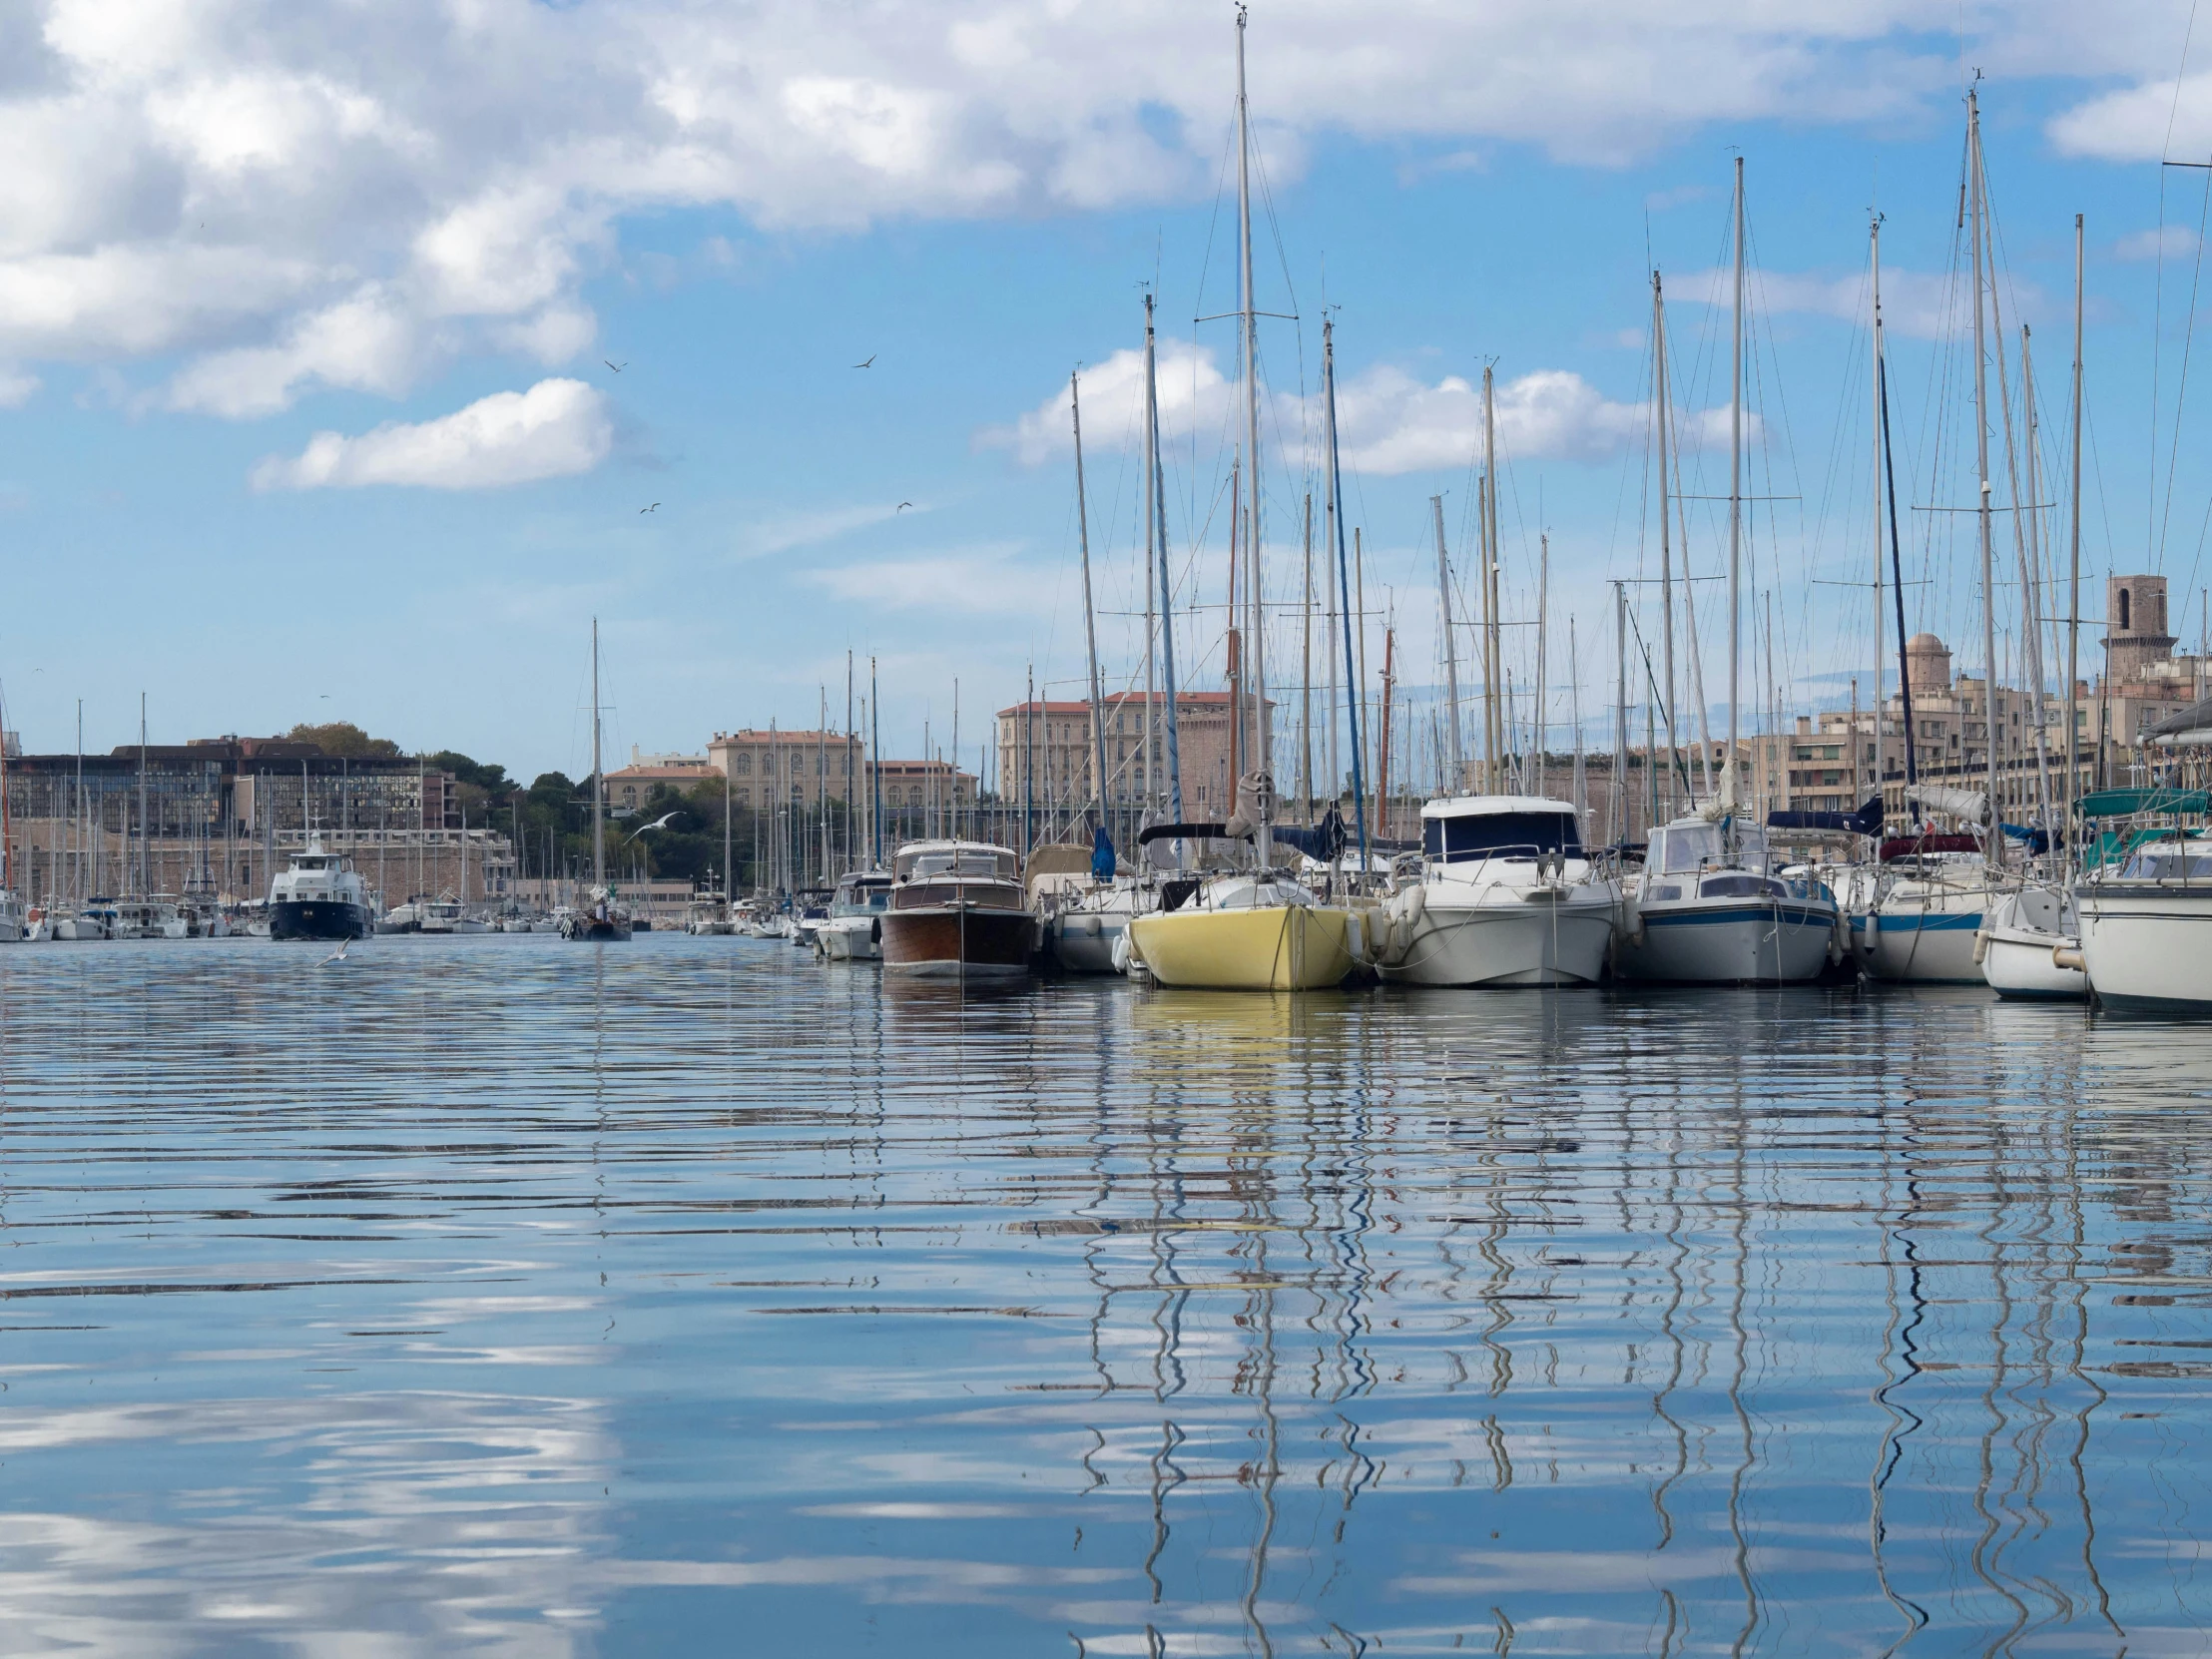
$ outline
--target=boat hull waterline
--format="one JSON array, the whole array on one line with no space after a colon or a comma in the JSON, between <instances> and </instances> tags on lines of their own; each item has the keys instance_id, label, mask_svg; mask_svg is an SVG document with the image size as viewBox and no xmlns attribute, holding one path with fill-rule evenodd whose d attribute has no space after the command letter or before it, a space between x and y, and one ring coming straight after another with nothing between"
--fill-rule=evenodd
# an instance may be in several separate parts
<instances>
[{"instance_id":1,"label":"boat hull waterline","mask_svg":"<svg viewBox=\"0 0 2212 1659\"><path fill-rule=\"evenodd\" d=\"M1773 984L1811 981L1819 976L1826 963L1835 931L1835 911L1827 906L1787 900L1691 899L1642 908L1639 928L1623 936L1616 952L1616 969L1629 979L1689 983Z\"/></svg>"},{"instance_id":2,"label":"boat hull waterline","mask_svg":"<svg viewBox=\"0 0 2212 1659\"><path fill-rule=\"evenodd\" d=\"M2200 883L2190 885L2089 883L2077 888L2075 897L2086 976L2096 1001L2117 1012L2188 1018L2212 1018L2212 888Z\"/></svg>"},{"instance_id":3,"label":"boat hull waterline","mask_svg":"<svg viewBox=\"0 0 2212 1659\"><path fill-rule=\"evenodd\" d=\"M1030 971L1036 927L1027 911L994 906L934 905L884 912L881 917L880 957L885 968L911 974L950 977L1023 975Z\"/></svg>"},{"instance_id":4,"label":"boat hull waterline","mask_svg":"<svg viewBox=\"0 0 2212 1659\"><path fill-rule=\"evenodd\" d=\"M1340 984L1355 966L1350 937L1351 912L1339 908L1293 904L1146 914L1129 922L1129 940L1158 985L1170 987L1273 991L1324 989Z\"/></svg>"},{"instance_id":5,"label":"boat hull waterline","mask_svg":"<svg viewBox=\"0 0 2212 1659\"><path fill-rule=\"evenodd\" d=\"M1609 895L1599 899L1535 898L1474 906L1445 906L1430 898L1413 921L1404 943L1377 968L1383 981L1439 987L1532 987L1596 983L1601 978L1614 932L1615 902ZM1393 925L1401 930L1408 924L1399 918Z\"/></svg>"}]
</instances>

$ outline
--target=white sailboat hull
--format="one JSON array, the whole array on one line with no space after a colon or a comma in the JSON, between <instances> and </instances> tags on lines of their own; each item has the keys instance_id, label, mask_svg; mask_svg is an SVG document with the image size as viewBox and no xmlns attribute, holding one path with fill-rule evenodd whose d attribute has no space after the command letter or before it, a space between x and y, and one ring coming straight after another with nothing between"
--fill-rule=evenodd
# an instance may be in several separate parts
<instances>
[{"instance_id":1,"label":"white sailboat hull","mask_svg":"<svg viewBox=\"0 0 2212 1659\"><path fill-rule=\"evenodd\" d=\"M2088 981L2097 1000L2119 1011L2194 1017L2212 1016L2212 885L2149 882L2141 883L2087 883L2076 890L2076 905Z\"/></svg>"},{"instance_id":2,"label":"white sailboat hull","mask_svg":"<svg viewBox=\"0 0 2212 1659\"><path fill-rule=\"evenodd\" d=\"M1983 921L1983 896L1977 893L1923 906L1916 901L1897 907L1883 906L1864 918L1869 930L1860 935L1864 964L1874 977L1895 982L1982 984L1983 972L1974 959L1974 938Z\"/></svg>"},{"instance_id":3,"label":"white sailboat hull","mask_svg":"<svg viewBox=\"0 0 2212 1659\"><path fill-rule=\"evenodd\" d=\"M1836 910L1822 901L1784 898L1697 897L1638 905L1631 928L1623 933L1615 952L1615 969L1627 978L1644 981L1770 984L1808 982L1818 977L1826 964L1834 930Z\"/></svg>"},{"instance_id":4,"label":"white sailboat hull","mask_svg":"<svg viewBox=\"0 0 2212 1659\"><path fill-rule=\"evenodd\" d=\"M1451 904L1445 890L1431 886L1417 914L1408 923L1401 908L1393 914L1393 931L1407 929L1402 944L1393 936L1390 955L1377 970L1384 981L1428 986L1505 987L1596 983L1602 976L1614 935L1617 904L1612 896L1522 896L1522 890L1508 888L1490 902Z\"/></svg>"},{"instance_id":5,"label":"white sailboat hull","mask_svg":"<svg viewBox=\"0 0 2212 1659\"><path fill-rule=\"evenodd\" d=\"M2078 956L2079 942L2069 907L2061 894L2042 889L2007 894L1991 906L1979 937L1981 971L1988 985L2001 996L2015 999L2082 1000L2088 992L2087 974L2078 966L2061 965L2056 956L2062 951Z\"/></svg>"}]
</instances>

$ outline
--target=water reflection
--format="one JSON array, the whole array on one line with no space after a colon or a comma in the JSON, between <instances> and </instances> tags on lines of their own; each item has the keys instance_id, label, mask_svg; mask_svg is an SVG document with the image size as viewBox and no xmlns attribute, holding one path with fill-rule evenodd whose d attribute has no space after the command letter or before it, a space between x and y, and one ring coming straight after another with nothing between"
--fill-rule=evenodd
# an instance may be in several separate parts
<instances>
[{"instance_id":1,"label":"water reflection","mask_svg":"<svg viewBox=\"0 0 2212 1659\"><path fill-rule=\"evenodd\" d=\"M2206 1361L2205 1032L1937 992L1218 997L1087 983L963 988L820 966L784 945L652 935L611 950L535 938L379 942L327 975L256 941L0 951L0 1567L16 1643L164 1653L276 1646L391 1653L668 1651L727 1644L735 1617L761 1651L1129 1654L2198 1651L2208 1594L2193 1578Z\"/></svg>"}]
</instances>

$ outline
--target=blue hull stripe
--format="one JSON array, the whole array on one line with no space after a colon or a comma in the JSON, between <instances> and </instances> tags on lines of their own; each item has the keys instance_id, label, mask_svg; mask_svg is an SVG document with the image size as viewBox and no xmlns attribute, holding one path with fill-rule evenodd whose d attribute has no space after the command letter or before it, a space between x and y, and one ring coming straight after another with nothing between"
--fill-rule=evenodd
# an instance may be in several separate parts
<instances>
[{"instance_id":1,"label":"blue hull stripe","mask_svg":"<svg viewBox=\"0 0 2212 1659\"><path fill-rule=\"evenodd\" d=\"M1978 913L1932 912L1927 914L1880 914L1876 918L1879 929L1884 932L1911 931L1935 932L1945 931L1977 931L1984 917Z\"/></svg>"}]
</instances>

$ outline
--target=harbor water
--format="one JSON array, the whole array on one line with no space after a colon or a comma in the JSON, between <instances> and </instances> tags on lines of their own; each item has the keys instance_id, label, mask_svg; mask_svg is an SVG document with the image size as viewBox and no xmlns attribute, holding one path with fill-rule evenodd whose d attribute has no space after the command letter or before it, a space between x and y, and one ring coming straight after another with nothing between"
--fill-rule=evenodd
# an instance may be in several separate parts
<instances>
[{"instance_id":1,"label":"harbor water","mask_svg":"<svg viewBox=\"0 0 2212 1659\"><path fill-rule=\"evenodd\" d=\"M0 1650L17 1653L1000 1655L2212 1653L2211 1489L2211 1030L1904 988L1215 996L1068 979L968 990L819 964L784 942L657 933L602 947L531 935L284 946L257 940L9 947L0 963Z\"/></svg>"}]
</instances>

